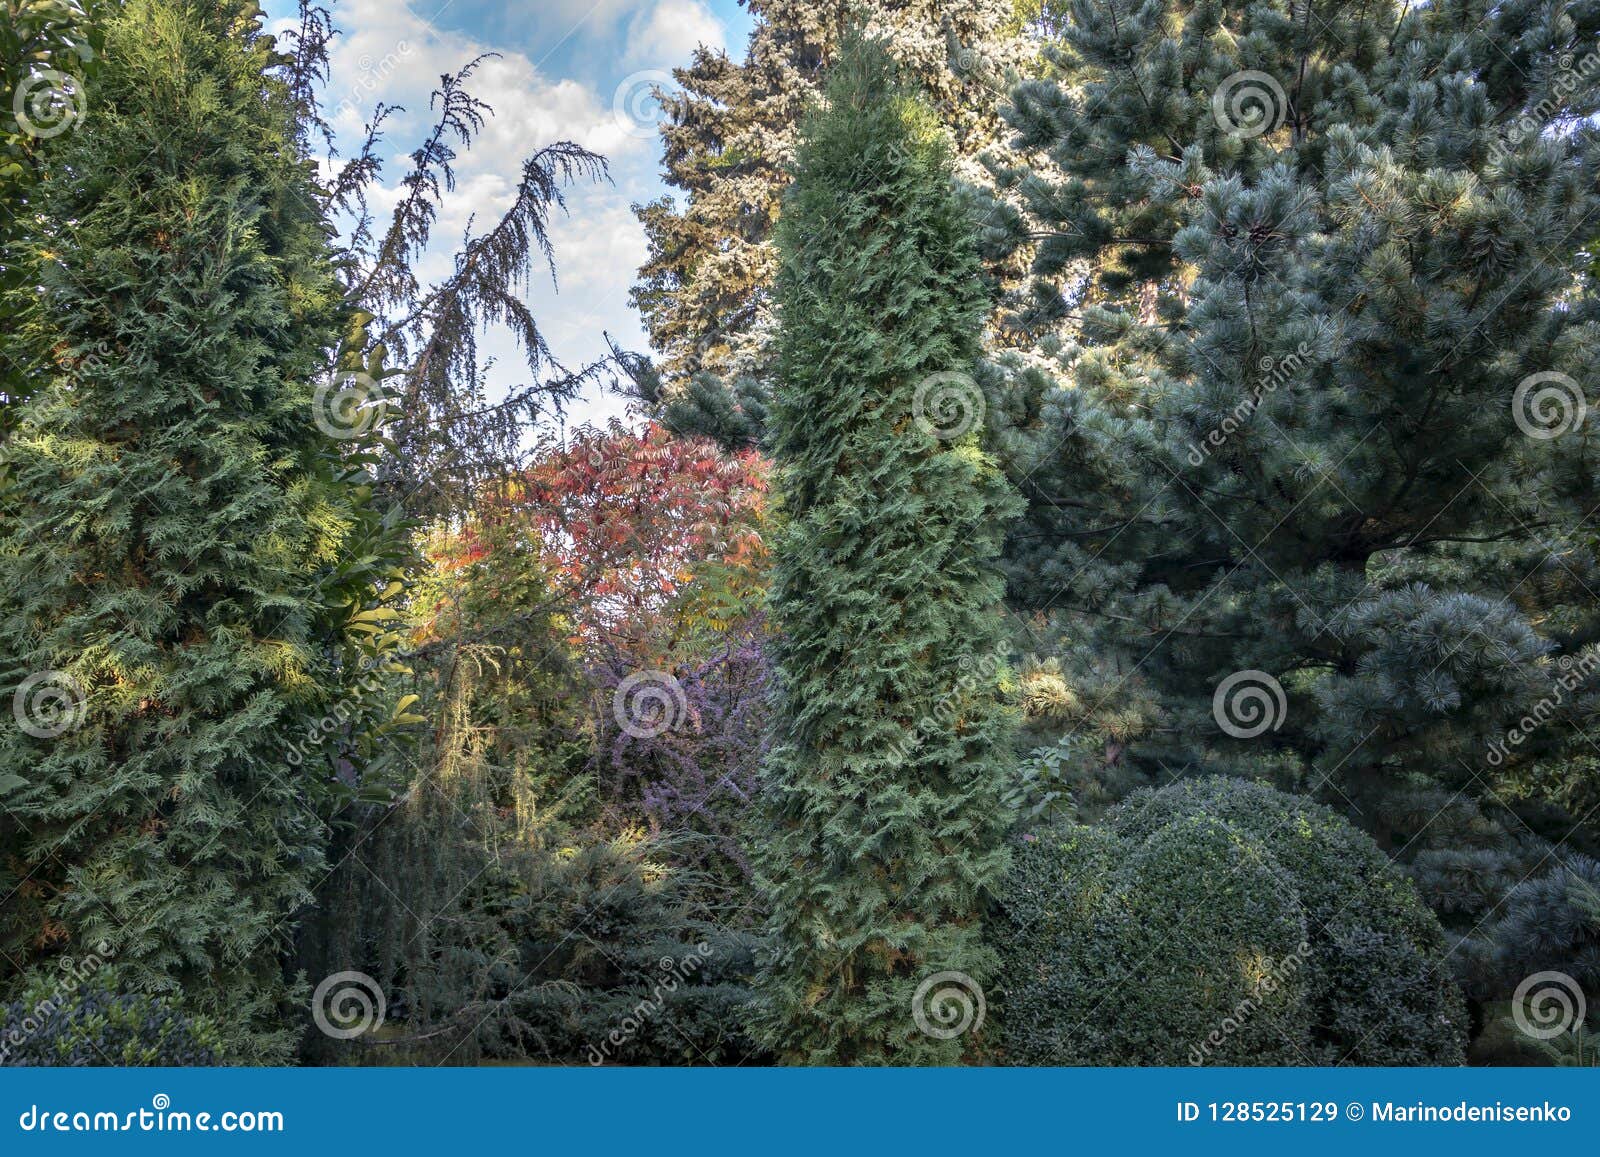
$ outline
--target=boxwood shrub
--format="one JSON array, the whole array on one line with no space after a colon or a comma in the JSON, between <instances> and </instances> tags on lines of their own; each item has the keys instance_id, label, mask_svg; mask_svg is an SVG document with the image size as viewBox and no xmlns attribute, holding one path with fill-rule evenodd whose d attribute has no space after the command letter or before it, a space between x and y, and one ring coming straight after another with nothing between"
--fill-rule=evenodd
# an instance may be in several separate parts
<instances>
[{"instance_id":1,"label":"boxwood shrub","mask_svg":"<svg viewBox=\"0 0 1600 1157\"><path fill-rule=\"evenodd\" d=\"M206 1019L186 1015L176 997L120 991L117 969L108 966L87 976L63 969L59 974L41 973L31 981L17 1000L0 1007L0 1065L39 1066L206 1066L220 1064L218 1034Z\"/></svg>"},{"instance_id":2,"label":"boxwood shrub","mask_svg":"<svg viewBox=\"0 0 1600 1157\"><path fill-rule=\"evenodd\" d=\"M1070 824L1023 838L998 912L994 938L1002 957L1003 1060L1024 1064L1315 1064L1403 1065L1463 1063L1466 1021L1461 998L1443 965L1445 939L1437 920L1372 841L1331 810L1306 799L1240 780L1208 777L1134 794L1094 828Z\"/></svg>"}]
</instances>

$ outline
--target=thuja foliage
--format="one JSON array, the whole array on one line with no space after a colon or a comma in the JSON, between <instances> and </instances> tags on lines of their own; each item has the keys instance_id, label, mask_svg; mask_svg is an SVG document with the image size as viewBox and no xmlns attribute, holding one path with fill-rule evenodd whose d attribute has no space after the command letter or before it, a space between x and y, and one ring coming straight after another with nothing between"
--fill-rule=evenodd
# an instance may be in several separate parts
<instances>
[{"instance_id":1,"label":"thuja foliage","mask_svg":"<svg viewBox=\"0 0 1600 1157\"><path fill-rule=\"evenodd\" d=\"M46 367L42 383L22 405L6 453L4 483L17 512L0 539L0 666L19 710L0 735L0 841L8 851L4 959L29 967L104 942L131 991L183 995L188 1008L215 1021L228 1060L279 1061L293 1044L280 1007L290 991L280 963L292 920L323 858L318 777L286 763L286 737L327 711L338 640L321 629L344 612L327 581L345 563L351 534L365 517L332 443L313 423L312 378L342 336L341 305L309 164L297 147L296 107L271 71L276 59L254 4L130 0L108 22L92 108L55 161L61 177L38 186L37 289L5 303L24 326L15 344Z\"/></svg>"},{"instance_id":2,"label":"thuja foliage","mask_svg":"<svg viewBox=\"0 0 1600 1157\"><path fill-rule=\"evenodd\" d=\"M981 983L992 971L979 920L984 889L1005 870L1001 784L1009 716L998 701L994 667L974 662L995 647L1000 583L992 564L1012 499L972 433L947 441L916 414L929 376L965 372L976 359L985 307L969 215L952 188L948 146L927 110L900 85L878 47L859 41L838 61L822 109L807 121L780 227L778 384L773 407L776 492L785 520L777 538L771 598L776 676L774 743L760 782L764 825L754 844L771 913L772 957L763 975L765 1037L788 1062L881 1063L952 1062L963 1044L919 1033L912 1016L913 994L926 973L955 969Z\"/></svg>"},{"instance_id":3,"label":"thuja foliage","mask_svg":"<svg viewBox=\"0 0 1600 1157\"><path fill-rule=\"evenodd\" d=\"M92 15L95 4L71 0L10 0L0 15L0 126L0 294L11 293L30 283L34 268L22 240L37 213L28 196L53 155L87 112L86 91L99 54L100 30ZM16 404L36 379L29 365L8 349L0 359L0 439L5 437L15 417Z\"/></svg>"},{"instance_id":4,"label":"thuja foliage","mask_svg":"<svg viewBox=\"0 0 1600 1157\"><path fill-rule=\"evenodd\" d=\"M1067 825L1043 830L1022 845L1010 875L995 935L1003 956L1004 1057L1014 1062L1041 1064L1460 1064L1468 1024L1461 997L1445 971L1445 936L1408 881L1370 839L1326 807L1255 784L1221 777L1188 781L1133 795L1098 826Z\"/></svg>"},{"instance_id":5,"label":"thuja foliage","mask_svg":"<svg viewBox=\"0 0 1600 1157\"><path fill-rule=\"evenodd\" d=\"M754 27L742 60L702 45L689 66L674 71L675 87L662 94L663 175L673 194L635 208L651 248L632 295L660 361L635 375L635 384L654 412L674 431L704 433L730 446L753 446L765 430L776 353L773 285L779 262L774 235L803 112L819 91L847 32L859 20L877 37L952 136L958 170L966 179L982 179L979 153L1004 149L1005 129L998 116L1009 76L1031 59L1035 45L1022 28L1028 6L1001 0L748 0Z\"/></svg>"},{"instance_id":6,"label":"thuja foliage","mask_svg":"<svg viewBox=\"0 0 1600 1157\"><path fill-rule=\"evenodd\" d=\"M1008 117L1037 166L1012 170L985 237L999 251L1032 250L1037 280L1017 314L1040 334L1046 368L1011 361L991 379L995 445L1024 489L1029 509L1007 548L1011 592L1023 606L1049 610L1064 682L1063 721L1106 777L1225 768L1325 796L1409 859L1480 852L1492 863L1431 864L1442 903L1477 903L1442 880L1492 868L1505 882L1461 927L1470 930L1557 840L1581 844L1592 766L1577 730L1593 714L1593 687L1583 676L1595 638L1594 424L1569 421L1591 386L1600 337L1588 246L1600 200L1594 112L1600 107L1599 8L1591 3L1296 5L1078 0L1051 56L1056 76L1017 87ZM1267 715L1261 727L1227 728L1214 697L1227 677L1250 672Z\"/></svg>"}]
</instances>

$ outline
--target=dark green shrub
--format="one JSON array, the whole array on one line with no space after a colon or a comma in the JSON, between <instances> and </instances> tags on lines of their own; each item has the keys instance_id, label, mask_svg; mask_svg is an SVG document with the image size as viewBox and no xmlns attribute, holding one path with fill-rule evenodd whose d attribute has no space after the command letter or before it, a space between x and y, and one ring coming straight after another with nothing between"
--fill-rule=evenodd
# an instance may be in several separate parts
<instances>
[{"instance_id":1,"label":"dark green shrub","mask_svg":"<svg viewBox=\"0 0 1600 1157\"><path fill-rule=\"evenodd\" d=\"M1375 844L1330 810L1304 799L1240 780L1213 777L1137 793L1107 815L1103 828L1068 826L1025 839L1017 854L999 915L996 940L1003 957L1004 1058L1028 1064L1460 1064L1466 1023L1460 997L1442 967L1445 942L1437 922Z\"/></svg>"},{"instance_id":2,"label":"dark green shrub","mask_svg":"<svg viewBox=\"0 0 1600 1157\"><path fill-rule=\"evenodd\" d=\"M218 1064L219 1039L213 1025L203 1018L185 1014L177 997L119 992L117 970L107 967L88 975L61 969L56 975L40 974L25 989L19 999L4 1007L0 1034L0 1065L35 1066L206 1066Z\"/></svg>"},{"instance_id":3,"label":"dark green shrub","mask_svg":"<svg viewBox=\"0 0 1600 1157\"><path fill-rule=\"evenodd\" d=\"M685 873L663 870L625 840L579 848L522 876L499 904L501 921L518 952L517 974L525 980L499 1042L485 1042L485 1052L602 1064L735 1064L758 1058L759 1052L746 1034L758 940L749 932L721 927L691 900L693 890Z\"/></svg>"},{"instance_id":4,"label":"dark green shrub","mask_svg":"<svg viewBox=\"0 0 1600 1157\"><path fill-rule=\"evenodd\" d=\"M318 976L351 968L369 973L389 1002L383 1030L340 1041L313 1030L305 1034L304 1057L311 1064L465 1064L528 1059L570 1064L733 1064L763 1059L745 1032L759 940L744 927L723 922L739 915L710 910L702 901L703 881L691 871L668 866L671 846L635 834L609 839L594 833L571 832L571 843L552 847L532 838L519 845L509 841L430 924L378 921L371 942L353 947L354 955L314 963ZM407 836L412 817L397 817L366 845L380 871L399 879L399 855L418 846ZM356 905L382 902L382 883L354 892ZM400 941L408 947L391 962L384 958L384 946ZM412 879L433 865L419 858L412 866Z\"/></svg>"},{"instance_id":5,"label":"dark green shrub","mask_svg":"<svg viewBox=\"0 0 1600 1157\"><path fill-rule=\"evenodd\" d=\"M1593 1065L1600 1062L1600 935L1600 862L1584 854L1565 854L1545 872L1516 884L1500 908L1500 916L1476 942L1472 995L1482 1001L1483 1034L1473 1042L1473 1062L1500 1065L1553 1064ZM1527 1032L1527 1025L1547 1030L1565 1024L1570 1030L1547 1038ZM1582 1023L1574 1015L1579 1007L1587 1009ZM1579 993L1588 997L1586 1006L1578 1003Z\"/></svg>"}]
</instances>

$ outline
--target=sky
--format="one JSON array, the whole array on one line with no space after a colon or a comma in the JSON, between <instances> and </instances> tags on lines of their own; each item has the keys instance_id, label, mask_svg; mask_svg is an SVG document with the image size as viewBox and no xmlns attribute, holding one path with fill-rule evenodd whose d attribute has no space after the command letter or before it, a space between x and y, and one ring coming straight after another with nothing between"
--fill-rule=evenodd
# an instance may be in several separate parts
<instances>
[{"instance_id":1,"label":"sky","mask_svg":"<svg viewBox=\"0 0 1600 1157\"><path fill-rule=\"evenodd\" d=\"M445 273L471 217L481 231L509 208L523 160L542 145L568 139L607 157L613 183L575 186L568 191L568 216L553 223L558 288L542 275L530 290L530 302L554 355L570 368L605 357L607 333L623 348L648 352L647 339L627 297L647 250L644 233L629 206L662 196L656 103L646 95L652 82L670 85L670 69L686 64L699 43L742 55L752 22L736 0L324 0L342 34L331 47L331 79L322 99L343 156L355 152L377 102L405 107L389 121L381 152L386 167L371 202L380 225L386 222L408 159L429 125L428 101L440 78L484 51L501 55L481 66L469 90L496 110L475 144L456 164L458 186L441 213L420 272L429 280ZM508 333L487 334L480 352L497 358L490 385L504 388L526 379L526 366ZM567 426L624 416L625 401L591 387L568 411ZM292 27L293 0L265 0L269 31Z\"/></svg>"}]
</instances>

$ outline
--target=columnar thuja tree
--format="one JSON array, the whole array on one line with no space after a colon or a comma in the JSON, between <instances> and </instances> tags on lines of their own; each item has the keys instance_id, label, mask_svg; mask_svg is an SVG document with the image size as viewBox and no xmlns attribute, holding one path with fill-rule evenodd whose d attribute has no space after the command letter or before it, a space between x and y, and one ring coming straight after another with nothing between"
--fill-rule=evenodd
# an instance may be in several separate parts
<instances>
[{"instance_id":1,"label":"columnar thuja tree","mask_svg":"<svg viewBox=\"0 0 1600 1157\"><path fill-rule=\"evenodd\" d=\"M1045 156L1066 175L1059 183L1013 173L1025 211L996 210L991 242L1033 246L1040 281L1027 322L1054 330L1063 370L1057 378L1018 368L998 393L997 440L1030 504L1008 551L1017 599L1058 614L1078 656L1075 730L1088 734L1118 708L1120 732L1085 748L1093 759L1158 775L1221 766L1327 796L1410 857L1445 839L1470 852L1509 847L1508 833L1566 839L1581 812L1501 805L1540 796L1562 802L1563 748L1592 706L1592 690L1557 685L1597 639L1593 591L1594 425L1582 422L1582 395L1593 397L1600 330L1585 246L1600 208L1593 114L1600 105L1599 8L1590 3L1303 5L1078 0L1053 60L1060 77L1018 87L1010 115L1021 148ZM1504 758L1489 757L1508 725L1547 698L1538 734ZM1527 837L1515 881L1550 845Z\"/></svg>"},{"instance_id":2,"label":"columnar thuja tree","mask_svg":"<svg viewBox=\"0 0 1600 1157\"><path fill-rule=\"evenodd\" d=\"M660 358L660 377L640 380L641 391L674 430L706 433L729 445L753 445L762 435L773 366L773 280L777 264L774 235L802 113L815 96L844 36L855 21L864 21L950 133L962 177L983 180L979 154L1001 148L1006 131L998 116L1009 74L1031 61L1035 43L1022 27L1027 7L1010 0L746 0L754 25L743 61L702 46L691 65L673 73L679 87L664 97L661 131L665 180L679 193L636 208L651 246L632 296Z\"/></svg>"},{"instance_id":3,"label":"columnar thuja tree","mask_svg":"<svg viewBox=\"0 0 1600 1157\"><path fill-rule=\"evenodd\" d=\"M823 109L808 121L780 228L778 384L773 407L777 492L785 523L775 548L776 727L761 785L765 824L753 843L770 908L773 955L763 974L765 1033L782 1058L799 1063L931 1063L955 1061L974 1038L943 1031L942 1011L914 1008L920 983L939 972L962 973L969 1002L990 978L991 957L980 941L980 907L1005 863L1001 783L1008 719L996 689L999 579L991 565L1013 500L977 446L977 396L967 389L985 312L970 218L952 188L948 149L934 119L898 85L877 46L855 42L836 65Z\"/></svg>"},{"instance_id":4,"label":"columnar thuja tree","mask_svg":"<svg viewBox=\"0 0 1600 1157\"><path fill-rule=\"evenodd\" d=\"M287 743L328 708L322 642L327 576L339 573L357 511L339 473L336 444L316 428L313 378L340 336L339 303L311 173L295 144L295 106L270 72L276 59L250 0L193 5L171 0L130 0L110 22L90 109L36 195L46 234L37 237L39 288L8 301L45 380L20 407L3 474L17 517L5 527L0 559L0 654L8 711L0 736L0 845L5 852L4 970L97 950L133 988L154 993L181 987L193 1008L218 1016L231 1060L284 1058L296 1034L284 1017L283 944L322 859L313 772L289 764Z\"/></svg>"}]
</instances>

